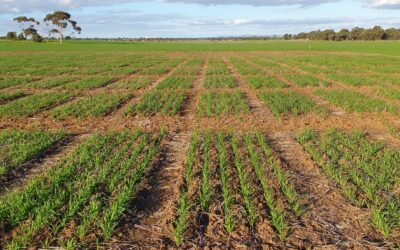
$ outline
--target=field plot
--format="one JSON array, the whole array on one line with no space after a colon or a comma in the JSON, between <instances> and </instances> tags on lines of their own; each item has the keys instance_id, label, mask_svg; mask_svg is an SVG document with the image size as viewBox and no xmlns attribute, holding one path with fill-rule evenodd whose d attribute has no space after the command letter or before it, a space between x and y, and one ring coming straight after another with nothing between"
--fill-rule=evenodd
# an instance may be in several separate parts
<instances>
[{"instance_id":1,"label":"field plot","mask_svg":"<svg viewBox=\"0 0 400 250\"><path fill-rule=\"evenodd\" d=\"M320 86L320 85L324 86L328 86L329 84L328 82L314 77L310 75L300 74L296 74L298 75L287 75L286 78L289 81L300 87L313 86Z\"/></svg>"},{"instance_id":2,"label":"field plot","mask_svg":"<svg viewBox=\"0 0 400 250\"><path fill-rule=\"evenodd\" d=\"M157 64L156 64L151 67L147 67L141 70L140 73L142 75L150 75L155 76L165 74L167 73L176 67L178 64L182 62L183 58L172 58L172 59L164 61L164 62Z\"/></svg>"},{"instance_id":3,"label":"field plot","mask_svg":"<svg viewBox=\"0 0 400 250\"><path fill-rule=\"evenodd\" d=\"M0 89L6 88L9 87L13 87L26 83L30 82L35 81L35 78L29 77L6 77L4 78L0 78Z\"/></svg>"},{"instance_id":4,"label":"field plot","mask_svg":"<svg viewBox=\"0 0 400 250\"><path fill-rule=\"evenodd\" d=\"M70 249L86 246L90 243L96 243L99 239L108 240L114 232L120 218L128 207L129 201L133 198L140 188L140 184L145 182L146 175L151 167L154 158L157 154L164 132L153 135L136 131L93 136L81 145L57 167L31 180L24 188L4 196L0 203L1 230L5 235L1 243L3 247L13 249L29 245L47 246L56 244Z\"/></svg>"},{"instance_id":5,"label":"field plot","mask_svg":"<svg viewBox=\"0 0 400 250\"><path fill-rule=\"evenodd\" d=\"M71 77L59 77L57 78L52 78L44 79L37 81L29 83L24 84L24 86L23 87L39 89L49 89L61 86L67 83L77 80Z\"/></svg>"},{"instance_id":6,"label":"field plot","mask_svg":"<svg viewBox=\"0 0 400 250\"><path fill-rule=\"evenodd\" d=\"M172 72L172 75L164 79L157 85L157 89L188 89L193 87L193 84L200 72L202 66L204 62L204 58L193 58L186 62L182 65Z\"/></svg>"},{"instance_id":7,"label":"field plot","mask_svg":"<svg viewBox=\"0 0 400 250\"><path fill-rule=\"evenodd\" d=\"M274 42L274 50L288 48L281 51L257 51L271 43L266 41L220 42L205 44L195 42L167 43L67 41L61 45L52 42L37 44L0 41L0 249L313 249L398 249L400 245L400 167L400 123L398 110L400 106L400 57L377 54L378 42L353 43L356 51L365 51L368 45L375 54L332 51L326 52L328 45L309 42L323 51L308 50L308 43L298 41L289 44ZM218 48L236 49L253 44L257 50L247 51L214 51ZM157 51L138 51L149 47L157 47ZM163 51L176 47L183 51Z\"/></svg>"},{"instance_id":8,"label":"field plot","mask_svg":"<svg viewBox=\"0 0 400 250\"><path fill-rule=\"evenodd\" d=\"M397 108L386 103L385 101L371 97L366 96L360 93L355 92L347 90L331 90L333 91L316 90L314 93L315 95L320 96L333 104L343 108L348 112L361 112L384 111L388 111L393 113L397 113Z\"/></svg>"},{"instance_id":9,"label":"field plot","mask_svg":"<svg viewBox=\"0 0 400 250\"><path fill-rule=\"evenodd\" d=\"M231 62L235 69L242 75L249 86L254 89L267 88L283 88L287 86L284 82L278 79L269 72L269 69L264 69L251 64L242 58L231 58Z\"/></svg>"},{"instance_id":10,"label":"field plot","mask_svg":"<svg viewBox=\"0 0 400 250\"><path fill-rule=\"evenodd\" d=\"M250 113L250 109L246 101L244 94L241 92L207 92L209 93L204 93L200 95L200 101L198 109L198 114L201 116L205 116L210 117L214 116L235 115L239 115L246 114Z\"/></svg>"},{"instance_id":11,"label":"field plot","mask_svg":"<svg viewBox=\"0 0 400 250\"><path fill-rule=\"evenodd\" d=\"M149 85L156 80L156 77L150 76L137 76L135 77L134 77L122 80L116 83L111 86L112 88L123 89L140 89L144 88Z\"/></svg>"},{"instance_id":12,"label":"field plot","mask_svg":"<svg viewBox=\"0 0 400 250\"><path fill-rule=\"evenodd\" d=\"M400 91L399 89L391 88L380 88L377 92L378 95L381 96L386 97L393 100L400 100Z\"/></svg>"},{"instance_id":13,"label":"field plot","mask_svg":"<svg viewBox=\"0 0 400 250\"><path fill-rule=\"evenodd\" d=\"M95 77L91 78L83 79L78 81L74 81L63 86L63 88L68 89L91 89L105 86L109 84L114 81L115 81L115 79L111 77Z\"/></svg>"},{"instance_id":14,"label":"field plot","mask_svg":"<svg viewBox=\"0 0 400 250\"><path fill-rule=\"evenodd\" d=\"M283 88L287 86L285 83L273 77L262 77L252 76L248 76L244 78L248 84L251 88L257 89L264 88Z\"/></svg>"},{"instance_id":15,"label":"field plot","mask_svg":"<svg viewBox=\"0 0 400 250\"><path fill-rule=\"evenodd\" d=\"M218 58L211 58L208 63L208 65L206 75L203 86L206 88L233 88L237 86L236 82L233 76L231 76L229 70L227 66L222 59Z\"/></svg>"},{"instance_id":16,"label":"field plot","mask_svg":"<svg viewBox=\"0 0 400 250\"><path fill-rule=\"evenodd\" d=\"M235 239L245 242L247 238L255 237L264 229L263 224L270 228L270 232L274 234L273 238L284 240L290 230L289 221L301 217L304 212L300 195L296 191L291 184L289 175L282 167L268 144L266 137L260 133L239 135L219 133L213 133L209 131L197 133L192 137L184 170L184 183L181 189L180 196L177 206L177 212L173 230L174 240L177 245L185 244L186 238L204 237L207 242L219 237L227 239L243 234L241 239ZM209 234L214 231L219 231L218 235Z\"/></svg>"},{"instance_id":17,"label":"field plot","mask_svg":"<svg viewBox=\"0 0 400 250\"><path fill-rule=\"evenodd\" d=\"M385 238L392 237L392 232L399 232L400 228L400 197L397 190L400 182L399 174L400 170L398 163L400 159L400 153L385 147L384 145L370 141L364 133L360 132L355 132L351 134L347 134L337 130L332 130L322 134L315 133L311 130L306 130L298 136L298 140L303 144L305 148L323 170L338 186L343 193L354 205L369 208L371 215L371 223Z\"/></svg>"},{"instance_id":18,"label":"field plot","mask_svg":"<svg viewBox=\"0 0 400 250\"><path fill-rule=\"evenodd\" d=\"M46 93L42 94L37 94L24 97L12 102L6 104L0 105L0 117L16 117L29 116L34 114L42 110L62 103L67 101L71 99L72 95L67 93Z\"/></svg>"},{"instance_id":19,"label":"field plot","mask_svg":"<svg viewBox=\"0 0 400 250\"><path fill-rule=\"evenodd\" d=\"M296 92L291 91L289 92L262 92L258 94L259 98L263 100L271 110L275 116L279 117L285 114L289 114L298 115L308 113L317 110L317 105L306 97L301 95Z\"/></svg>"},{"instance_id":20,"label":"field plot","mask_svg":"<svg viewBox=\"0 0 400 250\"><path fill-rule=\"evenodd\" d=\"M60 140L65 136L65 132L51 133L43 131L36 131L32 132L17 130L11 130L7 129L0 132L0 180L2 176L15 169L20 165L25 162L29 160L39 156L48 148L55 143Z\"/></svg>"},{"instance_id":21,"label":"field plot","mask_svg":"<svg viewBox=\"0 0 400 250\"><path fill-rule=\"evenodd\" d=\"M22 97L27 95L22 91L17 91L13 92L0 92L0 104L5 102L14 100Z\"/></svg>"},{"instance_id":22,"label":"field plot","mask_svg":"<svg viewBox=\"0 0 400 250\"><path fill-rule=\"evenodd\" d=\"M65 106L54 109L50 112L50 116L56 119L65 119L69 117L80 118L84 118L96 116L100 116L105 115L118 106L123 102L133 96L130 94L116 94L102 93L91 97L87 97Z\"/></svg>"},{"instance_id":23,"label":"field plot","mask_svg":"<svg viewBox=\"0 0 400 250\"><path fill-rule=\"evenodd\" d=\"M186 94L181 91L172 91L166 92L154 91L156 92L145 93L141 98L139 103L127 106L126 115L132 114L132 115L136 114L145 115L152 115L157 113L161 113L164 115L176 115L182 107L186 98Z\"/></svg>"}]
</instances>

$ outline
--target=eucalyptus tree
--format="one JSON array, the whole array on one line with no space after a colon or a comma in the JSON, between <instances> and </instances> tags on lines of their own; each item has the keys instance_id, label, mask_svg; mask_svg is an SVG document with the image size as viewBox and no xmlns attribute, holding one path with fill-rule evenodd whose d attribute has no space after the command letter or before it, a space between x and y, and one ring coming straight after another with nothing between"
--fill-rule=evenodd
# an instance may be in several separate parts
<instances>
[{"instance_id":1,"label":"eucalyptus tree","mask_svg":"<svg viewBox=\"0 0 400 250\"><path fill-rule=\"evenodd\" d=\"M13 19L13 20L18 23L24 37L28 39L28 38L38 34L37 27L37 26L41 24L33 18L31 17L29 18L25 16L20 16Z\"/></svg>"},{"instance_id":2,"label":"eucalyptus tree","mask_svg":"<svg viewBox=\"0 0 400 250\"><path fill-rule=\"evenodd\" d=\"M58 35L61 44L62 42L66 32L71 28L73 32L71 33L77 32L79 35L81 31L81 27L78 26L76 21L72 20L71 19L71 14L61 11L56 11L56 12L48 14L46 16L43 20L49 28L48 31L49 31L49 35Z\"/></svg>"}]
</instances>

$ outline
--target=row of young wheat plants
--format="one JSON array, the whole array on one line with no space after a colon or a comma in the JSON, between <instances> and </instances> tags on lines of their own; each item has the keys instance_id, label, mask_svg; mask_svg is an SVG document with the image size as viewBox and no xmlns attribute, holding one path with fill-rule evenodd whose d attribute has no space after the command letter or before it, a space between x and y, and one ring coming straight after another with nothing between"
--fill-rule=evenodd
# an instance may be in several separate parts
<instances>
[{"instance_id":1,"label":"row of young wheat plants","mask_svg":"<svg viewBox=\"0 0 400 250\"><path fill-rule=\"evenodd\" d=\"M398 163L400 159L400 154L392 149L386 147L382 144L373 142L368 139L366 134L361 132L356 132L349 134L333 129L323 133L317 133L309 129L307 129L298 135L298 140L310 154L322 169L338 186L344 195L355 205L361 207L368 207L371 212L371 224L386 238L390 237L391 232L399 231L400 225L400 219L398 211L400 210L400 198L396 193L396 189L400 183Z\"/></svg>"},{"instance_id":2,"label":"row of young wheat plants","mask_svg":"<svg viewBox=\"0 0 400 250\"><path fill-rule=\"evenodd\" d=\"M196 230L196 226L192 225L188 222L202 223L197 220L210 212L210 204L221 204L223 219L223 226L227 236L239 229L239 225L243 223L238 207L243 207L246 223L251 232L256 233L256 224L263 222L260 217L262 213L268 216L267 220L276 232L280 240L286 239L290 227L288 217L290 216L299 217L303 215L304 211L301 197L290 182L290 175L281 164L268 142L266 137L260 133L240 135L206 131L196 133L193 137L189 149L185 167L184 181L177 206L176 218L173 224L173 238L178 247L185 243L187 229ZM259 198L264 201L265 212L260 211L255 202ZM199 182L192 181L193 176L198 176ZM284 206L277 202L277 197L284 202ZM272 173L275 182L268 181ZM216 152L215 158L210 156L211 151ZM188 190L197 190L198 196ZM193 171L196 162L198 166L197 171ZM216 188L213 184L216 180L219 184ZM199 183L199 187L193 187L193 183ZM277 183L278 187L272 187L272 183ZM215 170L210 165L217 166ZM262 197L255 197L261 193ZM237 183L238 187L231 184Z\"/></svg>"},{"instance_id":3,"label":"row of young wheat plants","mask_svg":"<svg viewBox=\"0 0 400 250\"><path fill-rule=\"evenodd\" d=\"M223 60L224 59L218 58L210 58L208 62L206 74L206 76L204 80L203 85L205 88L233 88L237 86L236 81L232 75L231 74L228 67Z\"/></svg>"},{"instance_id":4,"label":"row of young wheat plants","mask_svg":"<svg viewBox=\"0 0 400 250\"><path fill-rule=\"evenodd\" d=\"M178 57L171 57L163 55L151 55L145 54L132 56L126 55L102 55L95 53L89 53L85 55L79 54L62 55L61 57L52 57L40 55L30 55L30 57L23 55L19 58L3 58L2 63L5 61L7 66L1 67L0 73L6 77L0 77L0 88L15 87L29 89L73 88L91 88L107 84L109 79L121 79L130 74L134 74L146 69L153 67L153 71L149 70L148 72L160 71L161 66L156 70L154 66L164 65L166 69L167 62L176 61Z\"/></svg>"},{"instance_id":5,"label":"row of young wheat plants","mask_svg":"<svg viewBox=\"0 0 400 250\"><path fill-rule=\"evenodd\" d=\"M0 178L10 172L16 169L29 160L37 158L53 145L67 136L67 132L63 131L52 132L44 131L27 131L12 129L5 129L0 132Z\"/></svg>"},{"instance_id":6,"label":"row of young wheat plants","mask_svg":"<svg viewBox=\"0 0 400 250\"><path fill-rule=\"evenodd\" d=\"M172 115L172 116L176 115L183 106L184 102L186 98L186 93L182 91L169 91L165 92L161 91L153 91L143 95L140 100L137 104L133 104L128 106L125 112L126 114L137 115L135 114L144 115L153 115L157 113L160 113L164 115Z\"/></svg>"},{"instance_id":7,"label":"row of young wheat plants","mask_svg":"<svg viewBox=\"0 0 400 250\"><path fill-rule=\"evenodd\" d=\"M105 116L124 102L133 96L130 94L121 94L105 93L101 93L93 96L85 97L75 102L54 109L49 112L50 116L58 120L61 120L72 117L81 119L89 117L96 117Z\"/></svg>"},{"instance_id":8,"label":"row of young wheat plants","mask_svg":"<svg viewBox=\"0 0 400 250\"><path fill-rule=\"evenodd\" d=\"M0 92L0 104L3 104L17 99L23 97L27 95L27 93L23 91L19 90L16 91Z\"/></svg>"},{"instance_id":9,"label":"row of young wheat plants","mask_svg":"<svg viewBox=\"0 0 400 250\"><path fill-rule=\"evenodd\" d=\"M62 162L47 172L29 181L27 185L15 192L5 194L0 201L0 214L1 228L5 228L7 237L1 242L4 248L15 249L34 246L41 247L60 246L71 249L84 246L94 240L88 235L94 235L99 242L108 240L116 230L120 218L126 210L129 202L135 195L141 182L144 181L144 176L159 148L164 132L162 131L156 136L138 131L99 135L95 135L82 144Z\"/></svg>"},{"instance_id":10,"label":"row of young wheat plants","mask_svg":"<svg viewBox=\"0 0 400 250\"><path fill-rule=\"evenodd\" d=\"M267 88L285 88L287 85L282 81L275 77L275 76L268 68L266 69L249 61L247 61L243 58L231 58L231 62L234 67L243 77L247 83L249 87L254 89Z\"/></svg>"},{"instance_id":11,"label":"row of young wheat plants","mask_svg":"<svg viewBox=\"0 0 400 250\"><path fill-rule=\"evenodd\" d=\"M170 72L180 64L178 63L180 63L185 60L184 58L180 57L174 57L172 58L168 58L168 60L167 60L153 64L151 67L147 67L139 71L139 75L142 76L158 76L169 73Z\"/></svg>"},{"instance_id":12,"label":"row of young wheat plants","mask_svg":"<svg viewBox=\"0 0 400 250\"><path fill-rule=\"evenodd\" d=\"M200 96L198 111L199 116L213 117L214 116L222 116L237 115L237 116L250 113L250 108L246 101L244 93L240 92L208 92L206 93L202 93Z\"/></svg>"},{"instance_id":13,"label":"row of young wheat plants","mask_svg":"<svg viewBox=\"0 0 400 250\"><path fill-rule=\"evenodd\" d=\"M273 92L262 92L258 93L258 97L264 102L265 102L268 107L274 115L274 116L279 117L290 114L297 116L302 114L306 114L315 111L322 112L326 113L327 111L321 106L316 105L314 102L307 97L298 93L294 91L282 92L284 91L277 91Z\"/></svg>"},{"instance_id":14,"label":"row of young wheat plants","mask_svg":"<svg viewBox=\"0 0 400 250\"><path fill-rule=\"evenodd\" d=\"M342 108L347 112L368 112L387 111L393 114L398 114L398 109L396 106L388 104L383 100L377 98L365 96L365 95L360 93L349 90L330 90L332 91L318 89L314 91L314 95L321 97L327 101Z\"/></svg>"},{"instance_id":15,"label":"row of young wheat plants","mask_svg":"<svg viewBox=\"0 0 400 250\"><path fill-rule=\"evenodd\" d=\"M136 65L134 72L131 72L131 74L135 73L135 75L128 77L124 77L115 83L109 86L110 88L119 89L128 89L133 90L142 89L147 87L158 79L160 75L166 74L174 69L183 59L178 57L176 58L168 58L166 59L161 57L159 60L149 60L146 64L142 64Z\"/></svg>"},{"instance_id":16,"label":"row of young wheat plants","mask_svg":"<svg viewBox=\"0 0 400 250\"><path fill-rule=\"evenodd\" d=\"M189 194L189 187L191 184L195 169L194 168L195 166L199 141L199 135L196 133L192 136L188 151L188 155L185 164L183 184L180 189L180 194L177 206L177 215L175 220L173 224L173 238L175 243L179 246L183 243L185 230L187 229L190 214L190 210L194 205L190 199Z\"/></svg>"},{"instance_id":17,"label":"row of young wheat plants","mask_svg":"<svg viewBox=\"0 0 400 250\"><path fill-rule=\"evenodd\" d=\"M71 99L73 95L69 93L62 92L58 93L43 93L31 95L17 99L17 100L0 105L0 117L6 118L19 117L24 117L33 115L41 111L66 102Z\"/></svg>"},{"instance_id":18,"label":"row of young wheat plants","mask_svg":"<svg viewBox=\"0 0 400 250\"><path fill-rule=\"evenodd\" d=\"M203 57L196 57L190 59L184 63L174 70L170 76L164 79L158 84L156 88L161 90L164 89L185 89L192 88L195 81L197 79L205 60Z\"/></svg>"}]
</instances>

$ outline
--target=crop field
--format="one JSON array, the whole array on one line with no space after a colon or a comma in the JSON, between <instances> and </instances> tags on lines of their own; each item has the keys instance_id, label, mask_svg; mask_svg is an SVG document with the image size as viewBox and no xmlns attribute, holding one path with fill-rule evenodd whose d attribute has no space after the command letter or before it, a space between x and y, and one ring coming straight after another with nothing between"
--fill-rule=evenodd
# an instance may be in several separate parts
<instances>
[{"instance_id":1,"label":"crop field","mask_svg":"<svg viewBox=\"0 0 400 250\"><path fill-rule=\"evenodd\" d=\"M171 42L162 47L162 43L113 43L68 41L62 45L0 42L0 249L267 249L400 249L400 239L400 56L393 44L346 42L339 45L312 43L312 49L303 48L304 43L274 42Z\"/></svg>"}]
</instances>

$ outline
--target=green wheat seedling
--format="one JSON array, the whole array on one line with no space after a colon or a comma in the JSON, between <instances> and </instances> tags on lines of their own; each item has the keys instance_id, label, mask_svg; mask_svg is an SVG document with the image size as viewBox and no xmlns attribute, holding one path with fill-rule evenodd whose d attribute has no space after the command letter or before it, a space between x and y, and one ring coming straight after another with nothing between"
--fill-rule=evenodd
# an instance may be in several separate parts
<instances>
[{"instance_id":1,"label":"green wheat seedling","mask_svg":"<svg viewBox=\"0 0 400 250\"><path fill-rule=\"evenodd\" d=\"M128 136L122 133L118 136L124 137L123 142L109 159L103 164L97 167L97 174L89 176L79 184L79 190L71 196L68 202L67 210L64 215L55 225L51 226L54 238L60 230L65 227L69 220L73 219L81 209L88 201L97 187L105 183L107 179L112 172L116 170L119 163L124 161L124 157L136 139L136 137L126 138Z\"/></svg>"},{"instance_id":2,"label":"green wheat seedling","mask_svg":"<svg viewBox=\"0 0 400 250\"><path fill-rule=\"evenodd\" d=\"M89 203L86 210L85 210L80 214L81 218L81 222L79 226L75 229L76 235L80 241L83 241L88 232L89 229L98 216L101 210L103 205L101 200L97 197L94 197Z\"/></svg>"},{"instance_id":3,"label":"green wheat seedling","mask_svg":"<svg viewBox=\"0 0 400 250\"><path fill-rule=\"evenodd\" d=\"M198 75L200 71L205 59L201 57L196 57L189 60L183 64L172 73L172 77L179 76L184 76L194 78Z\"/></svg>"},{"instance_id":4,"label":"green wheat seedling","mask_svg":"<svg viewBox=\"0 0 400 250\"><path fill-rule=\"evenodd\" d=\"M246 171L244 166L241 160L242 159L242 155L240 152L238 139L234 136L232 136L231 143L232 148L234 155L234 162L237 173L239 179L240 191L243 201L246 212L249 225L252 230L254 230L257 217L253 201L253 192L249 184L249 178Z\"/></svg>"},{"instance_id":5,"label":"green wheat seedling","mask_svg":"<svg viewBox=\"0 0 400 250\"><path fill-rule=\"evenodd\" d=\"M188 226L188 222L189 212L192 206L189 201L188 194L189 185L190 185L193 174L193 170L196 158L197 149L199 141L199 137L198 133L194 133L192 136L188 151L188 155L185 163L184 178L184 183L181 189L180 195L177 207L177 215L175 220L173 223L173 236L175 244L179 246L183 243L184 237L184 232Z\"/></svg>"},{"instance_id":6,"label":"green wheat seedling","mask_svg":"<svg viewBox=\"0 0 400 250\"><path fill-rule=\"evenodd\" d=\"M137 191L138 186L144 175L152 159L156 154L160 143L162 139L165 135L165 131L161 131L157 136L144 156L138 164L137 168L131 173L127 175L125 180L120 183L118 190L116 190L114 195L110 201L107 208L103 212L102 218L99 218L98 225L102 232L102 237L106 240L110 239L115 229L118 224L118 221L121 216L126 210L129 202Z\"/></svg>"},{"instance_id":7,"label":"green wheat seedling","mask_svg":"<svg viewBox=\"0 0 400 250\"><path fill-rule=\"evenodd\" d=\"M44 189L38 189L36 182L31 184L35 185L33 192L41 191L41 194L46 196L34 201L30 201L29 206L22 207L18 212L31 213L33 220L31 221L30 226L24 227L18 236L13 238L12 242L10 244L24 247L32 238L32 237L51 222L57 219L58 210L66 203L68 203L68 198L70 197L75 183L80 183L87 179L92 175L92 171L95 171L96 166L103 163L111 151L120 143L122 138L117 137L114 142L110 144L108 148L106 147L104 151L99 154L95 154L99 152L95 152L92 158L83 151L78 152L85 158L78 158L79 161L88 167L82 173L76 176L76 182L72 182L73 178L69 177L70 181L64 187L56 184L54 187L43 186ZM78 193L77 197L84 197L87 193L87 189ZM21 219L27 215L19 214ZM59 227L54 227L55 231L57 231ZM63 170L68 171L68 168ZM34 192L33 195L37 195ZM38 203L42 201L42 204ZM74 203L69 203L71 205Z\"/></svg>"},{"instance_id":8,"label":"green wheat seedling","mask_svg":"<svg viewBox=\"0 0 400 250\"><path fill-rule=\"evenodd\" d=\"M231 57L229 60L230 62L233 66L241 75L246 76L259 76L265 74L262 71L254 67L248 63L247 63L245 59L237 57Z\"/></svg>"},{"instance_id":9,"label":"green wheat seedling","mask_svg":"<svg viewBox=\"0 0 400 250\"><path fill-rule=\"evenodd\" d=\"M83 119L89 117L98 117L103 116L109 113L119 105L123 102L127 100L133 96L129 94L116 94L102 93L94 96L88 97L77 101L68 105L60 107L50 111L50 115L54 118L58 120L62 120L71 117Z\"/></svg>"},{"instance_id":10,"label":"green wheat seedling","mask_svg":"<svg viewBox=\"0 0 400 250\"><path fill-rule=\"evenodd\" d=\"M274 157L272 149L269 146L265 137L261 133L257 132L256 135L258 143L262 148L264 153L267 158L267 160L271 167L279 183L281 189L290 204L292 209L296 216L301 216L304 212L304 211L301 205L301 198L300 196L289 182L288 174L284 171Z\"/></svg>"},{"instance_id":11,"label":"green wheat seedling","mask_svg":"<svg viewBox=\"0 0 400 250\"><path fill-rule=\"evenodd\" d=\"M210 58L209 57L207 70L206 72L206 75L229 75L230 72L229 71L228 66L227 66L222 58L214 57Z\"/></svg>"},{"instance_id":12,"label":"green wheat seedling","mask_svg":"<svg viewBox=\"0 0 400 250\"><path fill-rule=\"evenodd\" d=\"M31 77L8 77L6 78L0 78L0 89L16 86L20 86L20 85L35 81L35 80L39 80Z\"/></svg>"},{"instance_id":13,"label":"green wheat seedling","mask_svg":"<svg viewBox=\"0 0 400 250\"><path fill-rule=\"evenodd\" d=\"M266 77L262 76L249 76L245 78L246 81L249 86L254 89L267 88L284 88L288 86L283 82L274 77L270 76Z\"/></svg>"},{"instance_id":14,"label":"green wheat seedling","mask_svg":"<svg viewBox=\"0 0 400 250\"><path fill-rule=\"evenodd\" d=\"M316 110L316 104L306 97L297 93L292 91L288 92L282 92L279 91L275 92L263 92L258 94L258 97L265 102L272 112L276 117L280 117L285 114L292 114L297 116L303 114L309 113Z\"/></svg>"},{"instance_id":15,"label":"green wheat seedling","mask_svg":"<svg viewBox=\"0 0 400 250\"><path fill-rule=\"evenodd\" d=\"M23 163L35 158L39 156L50 147L59 141L66 137L65 131L55 132L35 131L31 132L19 130L5 129L0 132L0 177L8 172L13 170Z\"/></svg>"},{"instance_id":16,"label":"green wheat seedling","mask_svg":"<svg viewBox=\"0 0 400 250\"><path fill-rule=\"evenodd\" d=\"M164 115L172 115L172 116L176 115L183 105L184 101L186 98L186 93L181 91L171 91L165 92L156 91L147 93L142 96L138 104L128 106L124 114L129 114L152 115L157 113L161 113Z\"/></svg>"},{"instance_id":17,"label":"green wheat seedling","mask_svg":"<svg viewBox=\"0 0 400 250\"><path fill-rule=\"evenodd\" d=\"M156 88L157 90L174 89L187 89L192 88L194 82L196 78L192 76L171 76L167 78L166 78L159 83Z\"/></svg>"},{"instance_id":18,"label":"green wheat seedling","mask_svg":"<svg viewBox=\"0 0 400 250\"><path fill-rule=\"evenodd\" d=\"M114 84L110 85L111 88L120 89L126 89L133 90L142 89L148 86L152 83L155 82L156 78L151 76L137 76L135 77L119 81Z\"/></svg>"},{"instance_id":19,"label":"green wheat seedling","mask_svg":"<svg viewBox=\"0 0 400 250\"><path fill-rule=\"evenodd\" d=\"M185 191L180 194L180 196L177 207L177 217L173 224L174 224L173 232L173 236L175 244L179 246L183 243L184 237L184 233L186 229L188 226L188 222L187 222L189 215L189 213L191 206L189 202L188 197L187 191Z\"/></svg>"},{"instance_id":20,"label":"green wheat seedling","mask_svg":"<svg viewBox=\"0 0 400 250\"><path fill-rule=\"evenodd\" d=\"M70 77L58 77L56 78L51 78L37 81L28 83L23 86L25 86L29 88L40 89L50 89L61 86L68 83L73 81L77 79Z\"/></svg>"},{"instance_id":21,"label":"green wheat seedling","mask_svg":"<svg viewBox=\"0 0 400 250\"><path fill-rule=\"evenodd\" d=\"M150 135L148 134L144 134L140 140L131 152L129 157L122 162L120 167L118 171L114 172L112 176L108 179L106 187L107 192L112 193L119 183L125 176L129 171L131 167L136 161L145 148L150 142Z\"/></svg>"},{"instance_id":22,"label":"green wheat seedling","mask_svg":"<svg viewBox=\"0 0 400 250\"><path fill-rule=\"evenodd\" d=\"M66 89L81 89L79 90L88 89L92 89L96 88L103 87L115 81L116 80L112 77L104 76L97 76L99 77L95 77L83 79L76 81L71 82L64 85L62 87Z\"/></svg>"},{"instance_id":23,"label":"green wheat seedling","mask_svg":"<svg viewBox=\"0 0 400 250\"><path fill-rule=\"evenodd\" d=\"M42 93L36 94L20 98L14 101L0 106L0 117L20 117L29 116L37 113L47 108L64 103L72 98L72 95L67 93Z\"/></svg>"},{"instance_id":24,"label":"green wheat seedling","mask_svg":"<svg viewBox=\"0 0 400 250\"><path fill-rule=\"evenodd\" d=\"M212 199L212 189L210 181L211 176L210 163L211 163L210 158L210 150L211 136L211 132L209 131L205 132L203 138L204 138L203 147L203 160L201 166L202 167L201 172L202 179L201 180L201 184L199 192L199 199L202 212L207 212Z\"/></svg>"},{"instance_id":25,"label":"green wheat seedling","mask_svg":"<svg viewBox=\"0 0 400 250\"><path fill-rule=\"evenodd\" d=\"M233 76L227 75L207 75L203 84L204 87L209 88L233 88L237 86L237 84Z\"/></svg>"},{"instance_id":26,"label":"green wheat seedling","mask_svg":"<svg viewBox=\"0 0 400 250\"><path fill-rule=\"evenodd\" d=\"M219 116L235 115L250 114L250 109L245 99L244 93L240 92L235 92L231 93L225 92L207 92L209 93L204 93L200 95L200 100L198 110L199 117L200 116L210 117Z\"/></svg>"},{"instance_id":27,"label":"green wheat seedling","mask_svg":"<svg viewBox=\"0 0 400 250\"><path fill-rule=\"evenodd\" d=\"M338 106L343 108L347 112L358 112L362 113L364 112L383 111L387 111L393 114L397 114L397 108L394 106L388 104L384 101L376 98L366 96L360 93L348 90L333 90L331 91L319 90L314 91L314 95L319 96L331 103Z\"/></svg>"},{"instance_id":28,"label":"green wheat seedling","mask_svg":"<svg viewBox=\"0 0 400 250\"><path fill-rule=\"evenodd\" d=\"M113 140L111 136L106 137L94 136L78 147L77 151L70 155L66 161L62 162L58 168L50 169L46 175L37 177L30 181L24 189L6 196L0 201L0 205L3 209L1 210L0 217L1 221L7 221L13 226L15 226L27 217L32 210L41 205L46 201L46 198L50 197L56 193L59 187L64 183L71 180L74 178L73 174L79 169L87 165L87 171L92 167L90 162L98 158L103 158L105 155L110 153ZM74 177L79 178L85 173L83 172ZM95 152L98 151L98 157L95 157Z\"/></svg>"},{"instance_id":29,"label":"green wheat seedling","mask_svg":"<svg viewBox=\"0 0 400 250\"><path fill-rule=\"evenodd\" d=\"M227 152L224 145L224 135L221 133L217 133L217 145L219 164L219 171L220 175L222 192L223 196L224 222L224 226L226 230L229 234L233 232L234 226L234 219L232 211L232 205L233 199L231 195L229 182L228 178L228 174L226 172L226 167L228 159L227 158Z\"/></svg>"},{"instance_id":30,"label":"green wheat seedling","mask_svg":"<svg viewBox=\"0 0 400 250\"><path fill-rule=\"evenodd\" d=\"M190 180L192 179L193 173L194 164L196 159L196 154L199 141L199 134L195 132L192 137L189 147L188 153L188 157L186 161L184 174L185 184L186 186L189 185Z\"/></svg>"},{"instance_id":31,"label":"green wheat seedling","mask_svg":"<svg viewBox=\"0 0 400 250\"><path fill-rule=\"evenodd\" d=\"M178 64L182 62L183 58L169 58L168 60L161 62L156 61L147 67L144 68L140 70L140 74L146 76L156 76L168 73L169 72L175 68Z\"/></svg>"},{"instance_id":32,"label":"green wheat seedling","mask_svg":"<svg viewBox=\"0 0 400 250\"><path fill-rule=\"evenodd\" d=\"M305 74L294 74L292 75L286 75L286 79L298 86L300 87L313 86L321 86L321 85L325 86L329 86L329 84L327 81L319 79L311 75Z\"/></svg>"},{"instance_id":33,"label":"green wheat seedling","mask_svg":"<svg viewBox=\"0 0 400 250\"><path fill-rule=\"evenodd\" d=\"M285 221L283 210L277 206L274 197L274 191L269 186L267 182L267 177L264 171L263 167L260 162L260 158L254 147L251 136L247 134L243 136L251 161L254 170L261 185L262 191L263 191L264 199L269 210L270 215L272 224L276 230L280 239L283 240L286 238L288 225Z\"/></svg>"},{"instance_id":34,"label":"green wheat seedling","mask_svg":"<svg viewBox=\"0 0 400 250\"><path fill-rule=\"evenodd\" d=\"M392 205L396 203L388 202L382 194L390 191L396 181L392 176L396 176L393 171L397 171L397 164L390 160L397 158L396 153L386 149L380 144L375 144L368 142L365 138L365 134L357 132L347 135L336 130L331 130L320 136L308 129L299 135L298 140L310 154L315 161L320 165L324 172L336 182L345 196L357 206L361 207L366 206L371 208L371 223L386 239L395 225L391 222L396 221L392 214L398 214L396 211L400 206ZM332 160L327 163L323 155L326 155ZM319 148L314 146L319 144Z\"/></svg>"},{"instance_id":35,"label":"green wheat seedling","mask_svg":"<svg viewBox=\"0 0 400 250\"><path fill-rule=\"evenodd\" d=\"M0 104L2 104L9 101L12 101L25 96L28 95L25 92L21 91L17 91L13 92L0 92Z\"/></svg>"}]
</instances>

